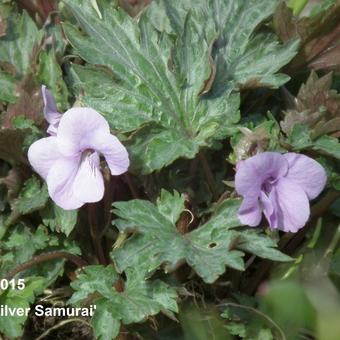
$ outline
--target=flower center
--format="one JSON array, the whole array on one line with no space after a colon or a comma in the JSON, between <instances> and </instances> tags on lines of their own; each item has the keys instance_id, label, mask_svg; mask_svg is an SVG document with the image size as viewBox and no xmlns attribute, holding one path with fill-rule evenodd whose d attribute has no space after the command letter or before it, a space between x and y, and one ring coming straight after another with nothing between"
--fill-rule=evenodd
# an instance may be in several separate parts
<instances>
[{"instance_id":1,"label":"flower center","mask_svg":"<svg viewBox=\"0 0 340 340\"><path fill-rule=\"evenodd\" d=\"M277 180L277 178L275 178L272 176L270 176L264 181L261 187L261 190L267 194L268 196L272 190L274 184Z\"/></svg>"},{"instance_id":2,"label":"flower center","mask_svg":"<svg viewBox=\"0 0 340 340\"><path fill-rule=\"evenodd\" d=\"M90 155L94 153L96 151L93 149L88 148L82 151L82 158L83 158Z\"/></svg>"}]
</instances>

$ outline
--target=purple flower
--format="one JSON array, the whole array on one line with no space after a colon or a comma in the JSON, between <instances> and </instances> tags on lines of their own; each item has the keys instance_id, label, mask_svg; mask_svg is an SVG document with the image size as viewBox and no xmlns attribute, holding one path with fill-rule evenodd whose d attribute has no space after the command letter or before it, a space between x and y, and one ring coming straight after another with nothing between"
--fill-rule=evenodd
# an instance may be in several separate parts
<instances>
[{"instance_id":1,"label":"purple flower","mask_svg":"<svg viewBox=\"0 0 340 340\"><path fill-rule=\"evenodd\" d=\"M296 232L306 224L310 214L309 200L316 198L324 188L327 180L327 177L324 169L318 162L304 155L293 153L280 154L275 152L263 152L238 163L235 180L236 191L244 198L239 210L239 218L244 225L255 226L259 225L263 212L271 228L276 228L288 232Z\"/></svg>"},{"instance_id":2,"label":"purple flower","mask_svg":"<svg viewBox=\"0 0 340 340\"><path fill-rule=\"evenodd\" d=\"M48 123L50 124L47 130L47 133L53 136L57 135L57 131L62 114L58 111L52 93L47 89L45 85L44 84L41 88L44 105L44 116Z\"/></svg>"},{"instance_id":3,"label":"purple flower","mask_svg":"<svg viewBox=\"0 0 340 340\"><path fill-rule=\"evenodd\" d=\"M42 178L46 180L50 197L61 207L67 210L76 209L88 202L95 202L102 199L104 192L104 181L100 169L100 155L104 156L112 175L119 175L127 171L129 164L128 152L115 136L111 135L108 123L98 112L90 108L73 108L58 117L53 98L45 88L45 115L49 117L54 135L37 141L30 146L28 153L28 159L34 169Z\"/></svg>"}]
</instances>

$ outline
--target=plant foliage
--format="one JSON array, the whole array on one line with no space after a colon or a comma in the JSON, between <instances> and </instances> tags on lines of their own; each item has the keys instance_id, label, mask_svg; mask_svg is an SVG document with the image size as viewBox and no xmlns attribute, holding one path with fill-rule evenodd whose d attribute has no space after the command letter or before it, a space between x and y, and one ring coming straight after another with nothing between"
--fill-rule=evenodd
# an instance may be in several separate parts
<instances>
[{"instance_id":1,"label":"plant foliage","mask_svg":"<svg viewBox=\"0 0 340 340\"><path fill-rule=\"evenodd\" d=\"M333 0L306 1L248 0L84 0L0 1L0 307L31 309L28 315L0 315L0 337L8 339L62 338L81 339L232 339L297 339L301 338L334 339L339 338L340 296L339 237L340 197L340 76L340 5ZM112 177L103 159L101 166L105 183L105 194L100 202L87 204L77 210L63 210L51 200L46 183L31 168L27 155L28 147L37 140L48 136L41 90L43 84L52 92L59 113L80 105L95 109L108 121L111 131L127 148L131 164L128 173ZM241 199L236 193L234 180L238 162L265 151L302 153L318 161L327 170L328 182L323 194L311 202L311 214L306 226L295 235L269 229L264 218L257 229L242 225L238 217ZM55 317L33 315L36 304L54 308L95 308L93 316ZM24 289L2 286L4 281L25 282Z\"/></svg>"}]
</instances>

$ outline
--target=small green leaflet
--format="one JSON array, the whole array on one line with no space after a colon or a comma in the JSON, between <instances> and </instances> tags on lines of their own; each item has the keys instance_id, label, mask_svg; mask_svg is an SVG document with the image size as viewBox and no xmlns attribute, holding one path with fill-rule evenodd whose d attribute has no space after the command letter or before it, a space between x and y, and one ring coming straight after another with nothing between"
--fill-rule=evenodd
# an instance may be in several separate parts
<instances>
[{"instance_id":1,"label":"small green leaflet","mask_svg":"<svg viewBox=\"0 0 340 340\"><path fill-rule=\"evenodd\" d=\"M114 285L118 280L118 276L113 266L104 267L99 265L85 267L76 280L71 285L75 292L69 301L72 304L79 304L91 296L95 296L96 311L91 321L93 327L97 338L104 340L111 340L118 334L121 322L128 324L142 321L149 316L157 314L162 310L168 311L170 313L178 311L176 300L177 296L176 290L159 280L155 280L151 281L145 280L138 269L130 269L126 271L126 278L123 291L119 292L115 289Z\"/></svg>"},{"instance_id":2,"label":"small green leaflet","mask_svg":"<svg viewBox=\"0 0 340 340\"><path fill-rule=\"evenodd\" d=\"M155 205L147 201L139 200L134 200L127 202L114 202L114 213L120 218L114 222L121 232L135 230L135 234L120 248L113 250L112 257L119 271L123 271L130 267L144 268L146 276L162 264L166 264L166 270L171 270L184 260L190 265L205 282L212 283L224 272L226 266L239 270L244 270L243 253L239 249L244 250L262 257L278 261L290 261L289 257L275 249L275 242L267 236L252 230L240 232L234 228L242 225L236 216L241 200L233 199L224 201L218 208L208 222L192 232L182 235L176 230L176 223L180 214L184 209L184 197L175 192L173 195L163 189L160 198Z\"/></svg>"},{"instance_id":3,"label":"small green leaflet","mask_svg":"<svg viewBox=\"0 0 340 340\"><path fill-rule=\"evenodd\" d=\"M127 143L132 160L132 170L146 174L170 164L179 157L194 158L201 147L211 145L212 140L221 139L234 133L239 117L239 87L253 85L277 87L287 81L289 77L275 73L294 56L297 46L296 42L281 46L271 34L251 36L256 26L273 12L275 5L273 0L262 0L257 4L239 6L237 1L220 1L199 2L188 10L185 2L172 7L170 1L156 1L136 20L106 1L97 1L102 18L98 16L97 10L88 2L65 0L68 6L78 20L86 34L81 34L76 26L64 23L64 31L76 53L89 63L85 66L74 66L71 72L74 86L82 95L80 99L84 105L93 107L106 116L112 129L118 133L135 132ZM161 31L159 20L153 20L158 16L151 13L156 10L163 17L168 19L168 30ZM221 43L227 39L231 42L227 47Z\"/></svg>"},{"instance_id":4,"label":"small green leaflet","mask_svg":"<svg viewBox=\"0 0 340 340\"><path fill-rule=\"evenodd\" d=\"M11 103L15 103L17 99L17 96L15 86L15 81L14 77L9 74L0 71L0 89L1 87L0 96L0 101L3 101Z\"/></svg>"},{"instance_id":5,"label":"small green leaflet","mask_svg":"<svg viewBox=\"0 0 340 340\"><path fill-rule=\"evenodd\" d=\"M218 34L213 46L212 53L216 66L216 78L213 85L213 93L219 93L240 88L268 87L277 88L289 80L288 76L277 72L297 54L298 40L292 40L282 46L274 34L261 32L254 34L261 23L273 14L278 2L274 0L248 0L244 1L228 0L202 0L195 3L195 9L198 8L199 19L206 26L213 26ZM173 34L182 30L187 13L192 10L192 2L188 0L154 0L146 13L152 23L159 31Z\"/></svg>"},{"instance_id":6,"label":"small green leaflet","mask_svg":"<svg viewBox=\"0 0 340 340\"><path fill-rule=\"evenodd\" d=\"M50 202L45 208L45 209L40 212L44 224L48 226L52 231L63 232L68 237L76 225L78 213L78 210L65 210L61 208L52 202Z\"/></svg>"},{"instance_id":7,"label":"small green leaflet","mask_svg":"<svg viewBox=\"0 0 340 340\"><path fill-rule=\"evenodd\" d=\"M46 232L45 228L41 226L33 231L21 223L14 227L12 232L8 238L9 239L2 240L0 249L1 251L0 272L1 276L5 276L6 273L17 265L29 260L36 252L41 250L49 246L49 244L56 244L56 240L54 237L50 237Z\"/></svg>"},{"instance_id":8,"label":"small green leaflet","mask_svg":"<svg viewBox=\"0 0 340 340\"><path fill-rule=\"evenodd\" d=\"M46 205L48 198L48 193L47 188L45 184L41 184L37 177L34 176L27 180L24 184L23 188L19 194L18 198L14 200L12 205L12 209L17 211L21 214L27 214L37 210L42 209Z\"/></svg>"},{"instance_id":9,"label":"small green leaflet","mask_svg":"<svg viewBox=\"0 0 340 340\"><path fill-rule=\"evenodd\" d=\"M16 77L21 78L26 74L33 70L31 70L32 57L34 56L34 47L39 44L43 36L43 32L38 30L37 26L27 13L24 11L22 15L14 14L10 14L7 20L8 24L5 37L0 38L0 62L12 64L15 69Z\"/></svg>"}]
</instances>

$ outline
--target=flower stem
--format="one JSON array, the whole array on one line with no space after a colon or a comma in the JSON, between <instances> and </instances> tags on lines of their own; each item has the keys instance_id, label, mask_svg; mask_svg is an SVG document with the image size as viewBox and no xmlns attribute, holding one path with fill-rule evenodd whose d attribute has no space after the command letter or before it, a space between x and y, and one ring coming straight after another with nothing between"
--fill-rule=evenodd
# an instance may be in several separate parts
<instances>
[{"instance_id":1,"label":"flower stem","mask_svg":"<svg viewBox=\"0 0 340 340\"><path fill-rule=\"evenodd\" d=\"M94 204L89 204L88 207L88 220L90 227L90 232L93 244L94 249L98 260L100 264L106 265L107 261L104 252L101 242L102 236L99 230L98 231L98 226L96 221L95 210L96 205Z\"/></svg>"},{"instance_id":2,"label":"flower stem","mask_svg":"<svg viewBox=\"0 0 340 340\"><path fill-rule=\"evenodd\" d=\"M333 253L336 247L339 242L340 238L340 224L339 224L333 237L330 243L325 252L323 257L325 258L329 256L329 255Z\"/></svg>"},{"instance_id":3,"label":"flower stem","mask_svg":"<svg viewBox=\"0 0 340 340\"><path fill-rule=\"evenodd\" d=\"M138 199L139 197L138 191L135 186L129 174L130 173L125 173L124 176L124 178L134 199Z\"/></svg>"},{"instance_id":4,"label":"flower stem","mask_svg":"<svg viewBox=\"0 0 340 340\"><path fill-rule=\"evenodd\" d=\"M216 200L218 196L217 193L215 186L214 179L212 172L210 168L207 160L202 150L199 154L199 159L203 168L204 173L210 190L214 200Z\"/></svg>"},{"instance_id":5,"label":"flower stem","mask_svg":"<svg viewBox=\"0 0 340 340\"><path fill-rule=\"evenodd\" d=\"M77 267L81 268L87 266L88 264L85 260L80 257L70 253L63 251L52 251L54 252L45 253L32 257L32 259L17 266L13 269L7 273L6 278L8 280L14 277L18 273L31 268L34 266L44 262L50 261L52 260L64 258L75 264Z\"/></svg>"}]
</instances>

